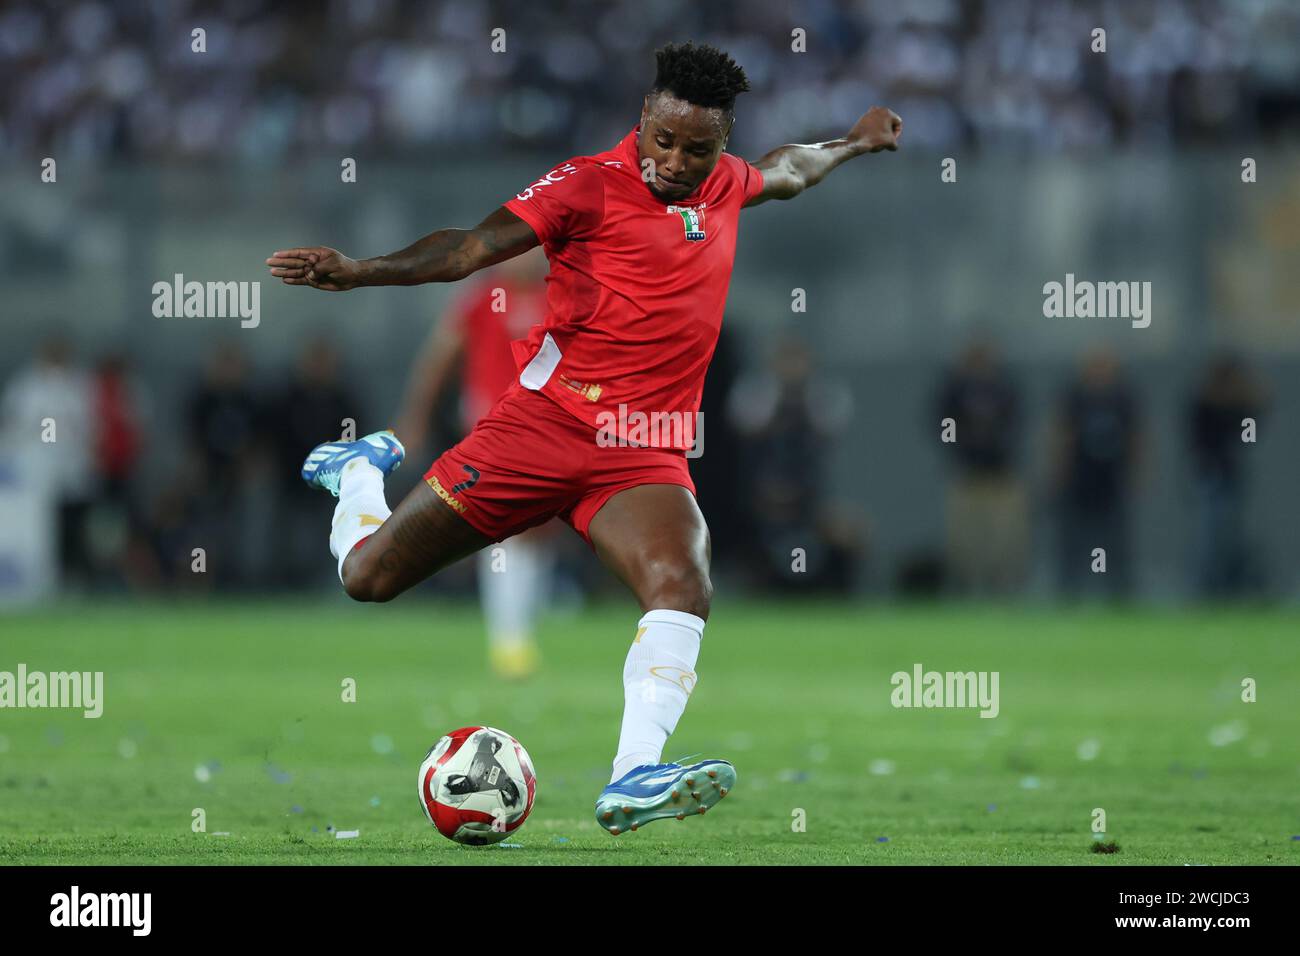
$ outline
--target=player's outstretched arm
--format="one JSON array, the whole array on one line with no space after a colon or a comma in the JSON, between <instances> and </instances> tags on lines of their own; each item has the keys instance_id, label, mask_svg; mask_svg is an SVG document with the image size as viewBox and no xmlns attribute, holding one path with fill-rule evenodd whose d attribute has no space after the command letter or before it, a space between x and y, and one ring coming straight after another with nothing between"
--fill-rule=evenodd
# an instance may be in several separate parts
<instances>
[{"instance_id":1,"label":"player's outstretched arm","mask_svg":"<svg viewBox=\"0 0 1300 956\"><path fill-rule=\"evenodd\" d=\"M810 145L793 144L781 146L765 155L752 165L764 172L764 189L746 203L747 208L771 199L790 199L819 182L832 170L847 160L862 154L897 149L903 121L892 111L883 107L873 107L862 116L844 138Z\"/></svg>"},{"instance_id":2,"label":"player's outstretched arm","mask_svg":"<svg viewBox=\"0 0 1300 956\"><path fill-rule=\"evenodd\" d=\"M304 247L276 251L266 262L272 275L291 285L307 285L326 291L346 291L360 286L403 285L457 281L481 269L519 255L540 243L530 226L508 209L500 207L473 229L445 229L434 232L400 251L372 259L354 260L329 247Z\"/></svg>"}]
</instances>

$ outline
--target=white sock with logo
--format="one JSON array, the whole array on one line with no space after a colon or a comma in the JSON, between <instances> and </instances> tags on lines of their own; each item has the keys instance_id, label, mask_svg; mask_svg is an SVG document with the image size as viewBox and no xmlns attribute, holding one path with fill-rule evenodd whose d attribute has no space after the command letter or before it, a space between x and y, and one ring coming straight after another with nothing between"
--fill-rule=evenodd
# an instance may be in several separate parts
<instances>
[{"instance_id":1,"label":"white sock with logo","mask_svg":"<svg viewBox=\"0 0 1300 956\"><path fill-rule=\"evenodd\" d=\"M636 766L660 763L665 743L676 727L696 682L695 670L705 621L697 616L675 610L655 609L647 612L638 623L638 633L627 655L624 672L625 706L617 754L613 764L611 782L615 782Z\"/></svg>"},{"instance_id":2,"label":"white sock with logo","mask_svg":"<svg viewBox=\"0 0 1300 956\"><path fill-rule=\"evenodd\" d=\"M330 535L330 550L338 561L338 574L342 583L344 561L356 544L376 531L391 514L384 495L384 474L363 456L359 456L343 465L340 480L340 490Z\"/></svg>"}]
</instances>

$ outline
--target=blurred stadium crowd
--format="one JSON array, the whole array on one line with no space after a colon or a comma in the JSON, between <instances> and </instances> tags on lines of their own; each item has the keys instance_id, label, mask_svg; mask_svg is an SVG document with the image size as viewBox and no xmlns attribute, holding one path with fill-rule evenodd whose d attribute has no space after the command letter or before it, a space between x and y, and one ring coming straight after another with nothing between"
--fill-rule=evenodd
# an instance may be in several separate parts
<instances>
[{"instance_id":1,"label":"blurred stadium crowd","mask_svg":"<svg viewBox=\"0 0 1300 956\"><path fill-rule=\"evenodd\" d=\"M215 348L184 399L181 466L160 480L142 469L156 397L121 356L109 355L90 367L61 338L53 338L0 389L0 436L16 455L42 471L41 483L56 500L58 582L65 592L338 587L326 549L328 502L301 485L301 457L359 408L337 347L323 337L306 343L294 368L253 376L248 355L232 341ZM976 338L934 386L932 422L951 418L962 437L950 443L945 513L946 541L929 556L897 568L869 568L878 584L905 593L998 597L1025 594L1031 553L1031 499L1048 501L1056 546L1056 591L1062 597L1134 598L1129 521L1145 463L1143 409L1115 353L1103 346L1084 355L1075 378L1060 387L1050 427L1050 467L1036 470L1027 460L1022 391L993 340ZM817 374L807 346L792 338L778 342L765 366L742 368L734 338L725 326L702 401L706 453L691 462L701 504L711 526L715 562L746 586L768 592L849 594L857 589L871 555L870 517L859 502L837 499L828 489L826 461L836 441L846 440L854 413L850 391L833 377ZM1195 472L1194 542L1187 593L1217 599L1262 595L1271 583L1246 527L1249 475L1243 461L1242 421L1268 416L1269 388L1241 359L1224 353L1209 362L1195 391L1183 398L1183 435ZM434 455L462 434L454 397L449 395L437 421ZM388 494L394 504L428 463L420 460ZM47 441L30 426L47 415L58 423L57 441ZM580 554L576 574L580 590L593 583L590 555ZM1106 549L1107 574L1089 574L1095 547ZM204 574L193 574L195 542L205 544ZM1039 472L1047 475L1047 488L1031 487Z\"/></svg>"},{"instance_id":2,"label":"blurred stadium crowd","mask_svg":"<svg viewBox=\"0 0 1300 956\"><path fill-rule=\"evenodd\" d=\"M326 147L377 152L499 145L531 145L572 152L626 133L629 110L652 81L654 39L665 32L718 44L743 64L753 87L730 148L741 153L850 126L867 104L887 102L906 117L909 147L1077 148L1118 143L1216 142L1231 136L1267 136L1300 123L1300 6L1289 0L1228 3L1181 0L1070 2L1063 0L922 0L827 0L799 5L658 0L651 3L338 0L308 6L260 0L168 2L90 0L51 5L18 1L0 7L0 80L7 92L0 116L0 149L10 155L205 157L217 152L261 163ZM1108 30L1105 56L1091 54L1085 40L1098 25ZM791 55L791 30L806 30L806 55ZM191 53L191 29L205 29L206 55ZM505 52L489 52L492 30L505 28Z\"/></svg>"}]
</instances>

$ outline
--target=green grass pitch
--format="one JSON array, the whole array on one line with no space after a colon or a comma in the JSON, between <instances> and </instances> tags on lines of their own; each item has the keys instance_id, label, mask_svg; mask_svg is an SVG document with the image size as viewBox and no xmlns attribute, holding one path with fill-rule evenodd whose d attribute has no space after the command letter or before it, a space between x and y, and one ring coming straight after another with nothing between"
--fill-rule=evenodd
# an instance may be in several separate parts
<instances>
[{"instance_id":1,"label":"green grass pitch","mask_svg":"<svg viewBox=\"0 0 1300 956\"><path fill-rule=\"evenodd\" d=\"M1296 864L1300 858L1300 744L1296 707L1300 694L1297 614L1286 610L1133 611L760 603L719 598L704 639L697 688L665 758L698 753L732 759L739 772L736 790L706 817L664 821L615 839L597 827L591 811L612 757L620 721L622 662L639 616L630 600L543 622L543 671L527 685L501 684L485 673L481 617L474 606L410 597L385 606L360 606L329 596L295 601L72 605L0 618L0 669L104 671L105 711L98 720L68 710L0 709L0 862L23 864L672 864ZM427 748L445 731L478 722L501 727L521 738L535 761L540 786L532 817L507 846L467 849L444 840L427 824L416 802L416 769ZM927 669L999 671L1000 715L982 720L974 710L895 709L889 676L918 662ZM1093 808L1103 808L1114 854L1094 853ZM1242 702L1241 681L1256 680L1258 700ZM356 679L357 702L342 701L342 680ZM207 833L192 832L193 809L204 809ZM337 839L329 829L361 831L355 839Z\"/></svg>"}]
</instances>

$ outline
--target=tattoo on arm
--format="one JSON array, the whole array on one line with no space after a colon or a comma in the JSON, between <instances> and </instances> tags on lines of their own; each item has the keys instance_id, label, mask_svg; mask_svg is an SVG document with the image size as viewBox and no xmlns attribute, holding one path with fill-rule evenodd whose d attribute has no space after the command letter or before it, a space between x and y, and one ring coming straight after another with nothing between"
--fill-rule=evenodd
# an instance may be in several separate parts
<instances>
[{"instance_id":1,"label":"tattoo on arm","mask_svg":"<svg viewBox=\"0 0 1300 956\"><path fill-rule=\"evenodd\" d=\"M531 226L502 205L473 229L442 229L426 236L399 252L363 261L366 285L411 285L432 282L458 281L481 269L521 254L540 243Z\"/></svg>"},{"instance_id":2,"label":"tattoo on arm","mask_svg":"<svg viewBox=\"0 0 1300 956\"><path fill-rule=\"evenodd\" d=\"M411 245L397 252L363 261L368 285L411 285L432 282L454 281L465 276L468 257L466 250L469 231L460 229L443 229L427 235Z\"/></svg>"},{"instance_id":3,"label":"tattoo on arm","mask_svg":"<svg viewBox=\"0 0 1300 956\"><path fill-rule=\"evenodd\" d=\"M783 145L767 153L754 165L764 172L765 187L762 193L747 205L753 205L768 199L790 199L819 182L831 171L843 162L858 155L858 151L845 139L807 145L793 144Z\"/></svg>"}]
</instances>

